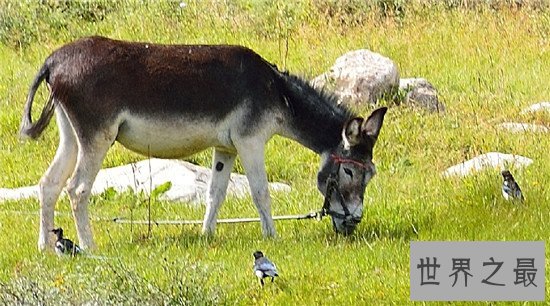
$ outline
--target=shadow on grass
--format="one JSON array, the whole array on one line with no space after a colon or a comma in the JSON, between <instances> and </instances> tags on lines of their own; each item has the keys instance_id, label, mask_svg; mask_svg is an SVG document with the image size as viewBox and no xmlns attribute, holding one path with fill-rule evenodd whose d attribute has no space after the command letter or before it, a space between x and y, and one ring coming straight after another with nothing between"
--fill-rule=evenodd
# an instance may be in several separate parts
<instances>
[{"instance_id":1,"label":"shadow on grass","mask_svg":"<svg viewBox=\"0 0 550 306\"><path fill-rule=\"evenodd\" d=\"M407 241L414 240L419 236L421 232L429 230L432 226L435 216L435 212L427 212L414 217L412 219L398 218L394 220L370 217L359 224L353 234L346 236L335 233L332 227L330 220L322 221L317 231L309 233L309 237L302 237L306 239L321 240L330 243L336 243L343 240L351 242L374 242L381 239L400 240Z\"/></svg>"},{"instance_id":2,"label":"shadow on grass","mask_svg":"<svg viewBox=\"0 0 550 306\"><path fill-rule=\"evenodd\" d=\"M417 239L421 232L430 230L435 220L435 210L416 208L401 208L394 211L380 210L364 218L352 235L344 236L334 232L330 217L324 218L320 221L311 220L289 221L277 222L276 226L278 235L275 240L298 243L322 242L330 244L334 244L346 241L351 243L368 242L374 242L380 240L395 240L408 241ZM243 224L219 224L215 236L202 236L199 225L153 226L152 236L148 238L146 226L141 226L133 233L133 239L128 238L131 244L135 244L150 247L154 249L169 249L175 246L181 249L190 249L203 248L207 249L224 247L238 243L247 245L255 241L264 241L259 223L247 223Z\"/></svg>"}]
</instances>

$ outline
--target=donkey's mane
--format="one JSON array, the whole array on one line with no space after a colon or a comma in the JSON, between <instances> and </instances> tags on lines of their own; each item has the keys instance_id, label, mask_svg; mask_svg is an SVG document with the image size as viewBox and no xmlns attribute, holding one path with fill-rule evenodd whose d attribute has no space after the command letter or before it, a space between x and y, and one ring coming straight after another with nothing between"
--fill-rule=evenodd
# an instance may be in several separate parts
<instances>
[{"instance_id":1,"label":"donkey's mane","mask_svg":"<svg viewBox=\"0 0 550 306\"><path fill-rule=\"evenodd\" d=\"M283 97L291 111L293 119L291 125L298 139L300 137L304 145L319 153L340 143L342 129L346 121L355 116L356 116L350 109L342 105L338 104L338 97L324 89L314 87L304 78L290 73L286 71L280 71L274 67L278 74L284 81L283 91L284 97Z\"/></svg>"},{"instance_id":2,"label":"donkey's mane","mask_svg":"<svg viewBox=\"0 0 550 306\"><path fill-rule=\"evenodd\" d=\"M317 88L310 84L310 82L304 77L289 73L288 71L279 71L294 88L299 90L296 93L300 96L303 106L304 107L311 111L317 111L321 114L330 114L343 117L348 118L355 116L355 113L347 107L338 103L338 97L333 93L323 88Z\"/></svg>"}]
</instances>

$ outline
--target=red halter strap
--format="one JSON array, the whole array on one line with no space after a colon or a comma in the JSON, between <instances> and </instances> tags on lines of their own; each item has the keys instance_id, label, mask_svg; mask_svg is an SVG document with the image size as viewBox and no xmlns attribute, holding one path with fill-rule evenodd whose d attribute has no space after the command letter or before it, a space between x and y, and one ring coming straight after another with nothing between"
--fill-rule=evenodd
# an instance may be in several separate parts
<instances>
[{"instance_id":1,"label":"red halter strap","mask_svg":"<svg viewBox=\"0 0 550 306\"><path fill-rule=\"evenodd\" d=\"M334 154L330 154L332 155L330 156L333 161L338 164L346 163L350 163L355 165L364 169L366 169L369 167L364 163L353 159L349 159L338 156Z\"/></svg>"}]
</instances>

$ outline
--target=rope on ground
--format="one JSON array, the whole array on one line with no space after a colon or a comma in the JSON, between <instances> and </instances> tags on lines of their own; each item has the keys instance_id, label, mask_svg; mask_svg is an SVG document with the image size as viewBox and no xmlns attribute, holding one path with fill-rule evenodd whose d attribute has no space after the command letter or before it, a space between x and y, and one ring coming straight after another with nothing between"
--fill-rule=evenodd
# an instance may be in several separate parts
<instances>
[{"instance_id":1,"label":"rope on ground","mask_svg":"<svg viewBox=\"0 0 550 306\"><path fill-rule=\"evenodd\" d=\"M203 220L151 220L150 222L146 220L130 220L126 218L118 217L113 219L105 220L100 221L111 221L115 223L124 224L149 224L149 223L157 225L203 225ZM301 220L312 219L321 220L322 216L320 212L312 212L308 214L297 215L293 215L273 216L273 221L288 220ZM217 219L217 224L249 223L254 222L259 222L262 220L259 218L233 218L229 219Z\"/></svg>"},{"instance_id":2,"label":"rope on ground","mask_svg":"<svg viewBox=\"0 0 550 306\"><path fill-rule=\"evenodd\" d=\"M99 222L112 222L120 224L139 224L170 225L203 225L203 220L151 220L150 222L147 220L130 220L129 218L121 217L110 218L102 217L97 217L91 216L89 220ZM274 216L272 217L274 221L289 220L301 220L314 219L320 221L324 215L322 212L312 212L307 214ZM232 218L228 219L218 219L216 223L220 224L250 223L256 222L260 222L261 218ZM6 214L39 216L39 211L18 211L12 210L10 211L0 211L0 213ZM55 216L64 216L71 217L72 215L67 212L60 212L56 211Z\"/></svg>"}]
</instances>

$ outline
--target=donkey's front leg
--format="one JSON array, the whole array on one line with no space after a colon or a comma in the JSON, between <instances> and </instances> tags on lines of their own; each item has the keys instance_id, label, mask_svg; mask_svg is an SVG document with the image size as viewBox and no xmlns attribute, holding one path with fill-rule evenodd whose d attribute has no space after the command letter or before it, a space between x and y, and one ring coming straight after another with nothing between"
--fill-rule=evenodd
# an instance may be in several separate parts
<instances>
[{"instance_id":1,"label":"donkey's front leg","mask_svg":"<svg viewBox=\"0 0 550 306\"><path fill-rule=\"evenodd\" d=\"M239 153L250 186L252 197L260 216L263 235L269 237L274 237L276 233L271 213L271 200L268 187L268 183L264 160L265 143L259 144L255 142L244 144L240 149Z\"/></svg>"},{"instance_id":2,"label":"donkey's front leg","mask_svg":"<svg viewBox=\"0 0 550 306\"><path fill-rule=\"evenodd\" d=\"M218 149L214 149L211 178L208 185L206 201L206 212L204 217L203 228L202 230L203 234L212 234L215 232L217 216L221 204L225 198L229 180L236 156L235 154L221 151Z\"/></svg>"}]
</instances>

